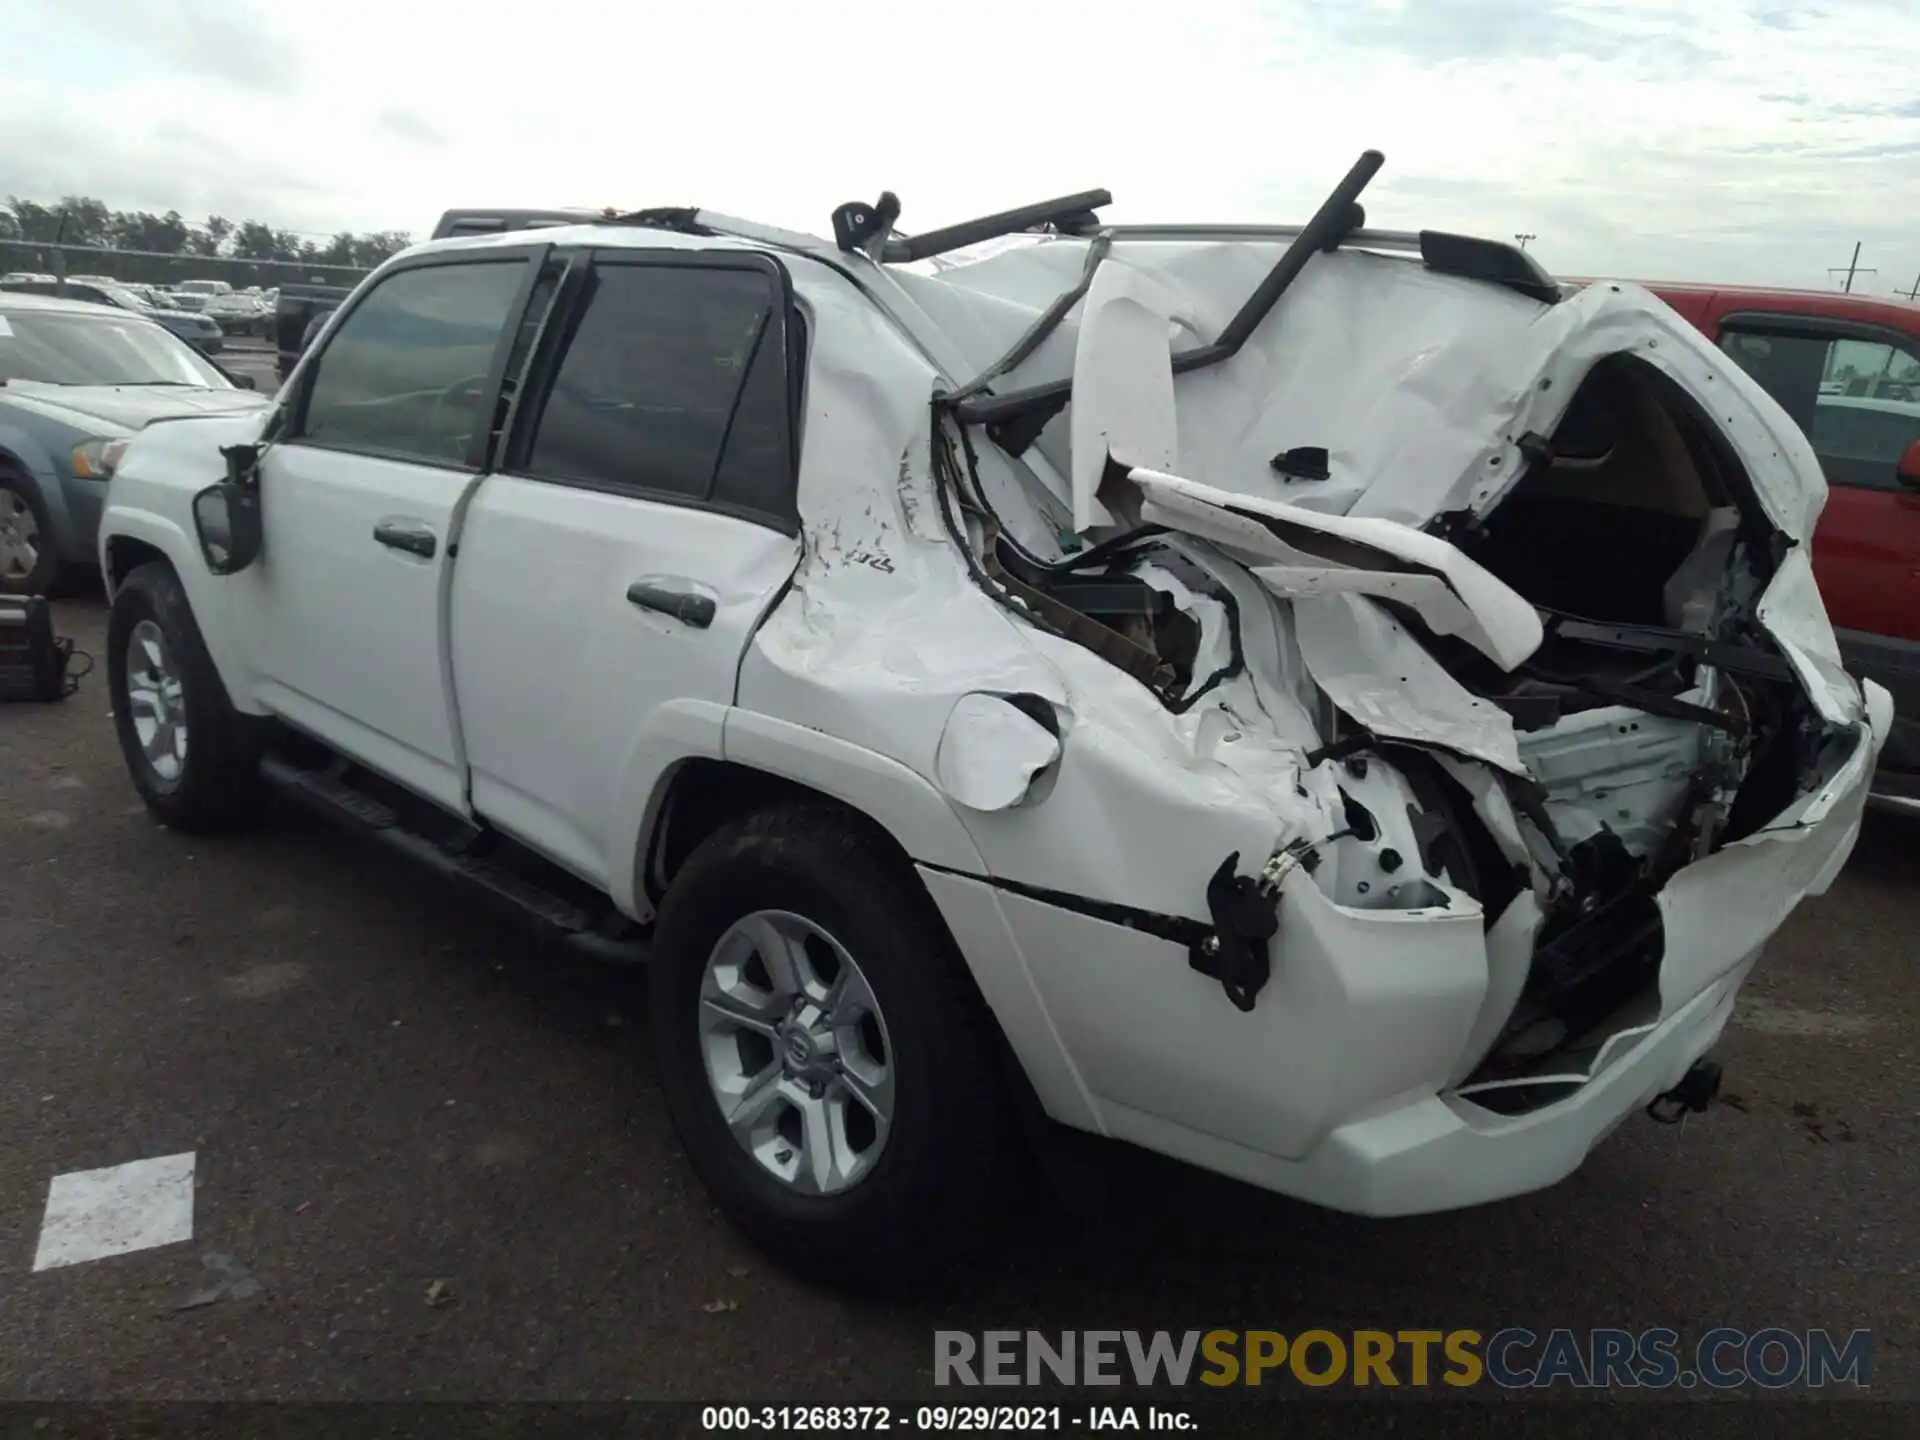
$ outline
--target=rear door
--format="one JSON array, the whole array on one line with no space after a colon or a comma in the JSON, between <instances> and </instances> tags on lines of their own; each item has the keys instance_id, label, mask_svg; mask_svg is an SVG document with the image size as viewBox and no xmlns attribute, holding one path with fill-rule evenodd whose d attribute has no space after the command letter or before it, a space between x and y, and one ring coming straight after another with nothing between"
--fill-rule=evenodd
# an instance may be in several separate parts
<instances>
[{"instance_id":1,"label":"rear door","mask_svg":"<svg viewBox=\"0 0 1920 1440\"><path fill-rule=\"evenodd\" d=\"M231 612L246 630L257 696L280 716L363 763L450 809L463 808L464 784L450 682L442 660L443 617L457 517L488 463L504 370L538 269L539 247L437 252L395 268L361 294L299 379L259 465L265 540L260 561L235 577Z\"/></svg>"},{"instance_id":2,"label":"rear door","mask_svg":"<svg viewBox=\"0 0 1920 1440\"><path fill-rule=\"evenodd\" d=\"M800 552L795 490L803 326L778 261L754 252L614 249L573 255L514 413L504 463L481 485L465 518L452 592L451 659L476 813L622 900L633 896L632 833L664 767L706 742L717 755L718 717L734 699L739 662L750 636L792 574Z\"/></svg>"}]
</instances>

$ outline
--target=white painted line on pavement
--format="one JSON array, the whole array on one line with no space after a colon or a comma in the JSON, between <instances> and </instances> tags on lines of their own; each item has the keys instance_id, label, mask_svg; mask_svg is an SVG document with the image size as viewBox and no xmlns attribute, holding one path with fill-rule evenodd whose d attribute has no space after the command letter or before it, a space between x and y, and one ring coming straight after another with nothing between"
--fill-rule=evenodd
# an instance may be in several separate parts
<instances>
[{"instance_id":1,"label":"white painted line on pavement","mask_svg":"<svg viewBox=\"0 0 1920 1440\"><path fill-rule=\"evenodd\" d=\"M52 1179L33 1269L38 1272L192 1239L195 1156L194 1151L92 1170L61 1174Z\"/></svg>"}]
</instances>

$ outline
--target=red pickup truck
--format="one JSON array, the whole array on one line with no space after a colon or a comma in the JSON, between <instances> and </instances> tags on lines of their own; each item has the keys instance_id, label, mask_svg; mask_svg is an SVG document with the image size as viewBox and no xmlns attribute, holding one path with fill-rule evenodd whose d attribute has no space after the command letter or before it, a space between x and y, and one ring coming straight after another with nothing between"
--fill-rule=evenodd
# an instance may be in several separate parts
<instances>
[{"instance_id":1,"label":"red pickup truck","mask_svg":"<svg viewBox=\"0 0 1920 1440\"><path fill-rule=\"evenodd\" d=\"M1827 292L1652 283L1647 287L1710 337L1768 391L1806 432L1826 472L1831 495L1814 537L1812 565L1850 670L1887 686L1899 717L1883 753L1874 786L1878 799L1920 812L1920 304Z\"/></svg>"}]
</instances>

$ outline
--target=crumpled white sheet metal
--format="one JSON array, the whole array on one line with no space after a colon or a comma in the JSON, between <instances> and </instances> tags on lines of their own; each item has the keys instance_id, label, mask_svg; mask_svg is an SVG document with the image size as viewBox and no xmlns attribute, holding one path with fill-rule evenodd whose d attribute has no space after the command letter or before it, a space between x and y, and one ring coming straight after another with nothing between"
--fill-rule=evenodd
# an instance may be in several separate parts
<instances>
[{"instance_id":1,"label":"crumpled white sheet metal","mask_svg":"<svg viewBox=\"0 0 1920 1440\"><path fill-rule=\"evenodd\" d=\"M1457 603L1434 603L1433 597L1415 589L1401 595L1443 633L1455 633L1507 670L1519 664L1539 646L1544 634L1538 613L1523 597L1446 541L1393 521L1322 515L1292 505L1232 494L1179 476L1134 469L1129 476L1147 498L1142 516L1175 526L1191 521L1212 522L1215 510L1264 517L1379 551L1383 564L1398 561L1416 565L1443 580ZM1253 528L1236 531L1262 554L1290 561L1304 557L1311 566L1327 564L1282 540L1255 519Z\"/></svg>"},{"instance_id":2,"label":"crumpled white sheet metal","mask_svg":"<svg viewBox=\"0 0 1920 1440\"><path fill-rule=\"evenodd\" d=\"M1492 508L1525 468L1516 443L1527 432L1551 433L1588 370L1608 354L1631 353L1669 374L1704 402L1740 453L1768 515L1790 539L1809 536L1825 502L1826 486L1804 435L1763 389L1657 297L1628 282L1595 282L1551 307L1488 283L1435 274L1410 258L1344 250L1313 258L1233 360L1175 377L1180 472L1227 491L1319 510L1423 525L1440 513ZM1213 339L1283 251L1281 242L1117 240L1105 265L1125 264L1153 276L1170 296L1168 307ZM985 349L1010 339L1079 274L1088 241L1057 236L942 270L937 277L901 277L915 291L942 288L942 312L957 309L954 290L990 296L1000 331L969 337ZM1060 344L1038 350L1012 377L1021 385L1065 376L1078 318L1068 316ZM1308 444L1328 449L1330 478L1306 483L1275 475L1269 463L1274 454ZM1064 427L1049 427L1038 446L1063 474L1071 470ZM984 325L984 304L969 312Z\"/></svg>"},{"instance_id":3,"label":"crumpled white sheet metal","mask_svg":"<svg viewBox=\"0 0 1920 1440\"><path fill-rule=\"evenodd\" d=\"M1307 667L1332 704L1377 736L1435 746L1478 759L1521 777L1528 774L1519 755L1511 718L1496 705L1469 693L1389 611L1367 596L1338 594L1293 601L1294 633Z\"/></svg>"}]
</instances>

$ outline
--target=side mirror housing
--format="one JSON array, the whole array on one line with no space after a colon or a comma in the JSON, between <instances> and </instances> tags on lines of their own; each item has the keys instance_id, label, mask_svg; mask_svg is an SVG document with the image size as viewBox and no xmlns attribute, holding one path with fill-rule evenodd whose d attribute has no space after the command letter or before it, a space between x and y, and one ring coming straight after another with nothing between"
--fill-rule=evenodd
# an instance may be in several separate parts
<instances>
[{"instance_id":1,"label":"side mirror housing","mask_svg":"<svg viewBox=\"0 0 1920 1440\"><path fill-rule=\"evenodd\" d=\"M1916 439L1908 445L1897 465L1896 477L1900 484L1909 489L1920 490L1920 439Z\"/></svg>"},{"instance_id":2,"label":"side mirror housing","mask_svg":"<svg viewBox=\"0 0 1920 1440\"><path fill-rule=\"evenodd\" d=\"M223 447L229 478L196 493L191 505L197 536L206 565L215 576L227 576L248 568L260 555L263 538L259 491L254 464L259 454L255 446Z\"/></svg>"}]
</instances>

